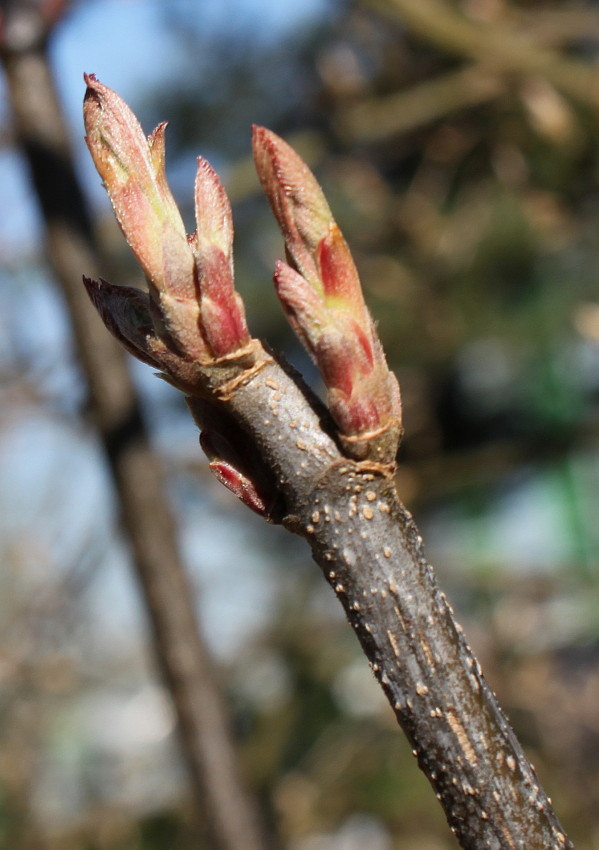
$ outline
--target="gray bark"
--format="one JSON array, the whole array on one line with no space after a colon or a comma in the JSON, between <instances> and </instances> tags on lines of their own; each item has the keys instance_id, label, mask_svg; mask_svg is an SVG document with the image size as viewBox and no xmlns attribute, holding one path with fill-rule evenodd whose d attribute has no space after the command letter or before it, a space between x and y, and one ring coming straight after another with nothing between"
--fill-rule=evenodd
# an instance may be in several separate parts
<instances>
[{"instance_id":1,"label":"gray bark","mask_svg":"<svg viewBox=\"0 0 599 850\"><path fill-rule=\"evenodd\" d=\"M531 765L489 687L424 554L422 541L411 517L399 500L390 470L375 463L350 461L338 448L325 413L301 382L265 354L260 368L248 369L246 380L236 379L213 390L214 399L231 415L270 472L284 503L282 524L307 539L317 563L342 604L374 672L415 752L419 765L434 788L452 830L465 850L565 850L572 847Z\"/></svg>"}]
</instances>

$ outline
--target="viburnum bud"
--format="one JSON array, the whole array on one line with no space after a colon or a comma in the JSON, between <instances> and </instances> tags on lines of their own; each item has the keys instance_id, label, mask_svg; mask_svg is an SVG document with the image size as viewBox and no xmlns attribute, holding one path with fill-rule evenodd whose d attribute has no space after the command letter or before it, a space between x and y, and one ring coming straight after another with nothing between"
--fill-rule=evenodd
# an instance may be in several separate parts
<instances>
[{"instance_id":1,"label":"viburnum bud","mask_svg":"<svg viewBox=\"0 0 599 850\"><path fill-rule=\"evenodd\" d=\"M149 300L146 304L149 332L184 359L206 364L233 355L246 348L250 341L241 302L233 287L231 215L228 200L216 175L204 160L199 159L195 191L197 231L188 238L178 209L166 180L164 138L166 124L160 124L147 139L133 112L118 95L91 75L85 75L87 89L84 101L84 116L87 143L98 172L102 178L121 228L144 272L149 285ZM119 313L120 339L127 338L131 350L131 338L138 339L138 334L124 332L123 315L132 316L131 305L135 299L137 318L144 300L123 291L127 306L120 310L116 308L120 287L107 290L104 282L94 284L94 301L100 310L105 288L103 317L112 309ZM138 354L144 360L144 350L137 344ZM115 321L110 328L115 332Z\"/></svg>"},{"instance_id":2,"label":"viburnum bud","mask_svg":"<svg viewBox=\"0 0 599 850\"><path fill-rule=\"evenodd\" d=\"M313 174L301 159L283 140L267 129L255 126L253 137L254 155L259 178L284 236L288 263L277 262L274 278L278 295L291 324L318 366L328 392L328 403L346 450L358 459L364 457L389 462L394 460L401 429L401 406L397 380L389 370L371 317L365 305L357 271L348 247L333 217L322 191Z\"/></svg>"}]
</instances>

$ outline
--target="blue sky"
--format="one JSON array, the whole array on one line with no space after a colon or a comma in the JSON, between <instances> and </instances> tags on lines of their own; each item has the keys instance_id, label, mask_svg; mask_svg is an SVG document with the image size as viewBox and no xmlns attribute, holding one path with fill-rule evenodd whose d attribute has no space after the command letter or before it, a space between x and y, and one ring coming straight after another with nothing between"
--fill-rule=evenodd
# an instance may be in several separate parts
<instances>
[{"instance_id":1,"label":"blue sky","mask_svg":"<svg viewBox=\"0 0 599 850\"><path fill-rule=\"evenodd\" d=\"M80 170L95 202L104 196L84 146L81 106L84 90L83 71L93 73L121 94L134 110L146 91L154 86L181 75L187 67L187 53L181 49L176 36L164 23L165 10L169 5L162 0L86 0L74 5L71 12L56 30L51 47L56 82L71 132ZM210 38L212 33L247 29L247 37L258 44L267 44L307 25L331 6L330 0L304 0L300 3L286 3L276 0L180 0L172 4L188 14L190 27ZM23 165L10 148L0 149L0 209L12 211L10 216L0 216L0 259L21 249L32 250L40 241L39 221ZM5 122L9 117L4 81L0 79L0 121Z\"/></svg>"}]
</instances>

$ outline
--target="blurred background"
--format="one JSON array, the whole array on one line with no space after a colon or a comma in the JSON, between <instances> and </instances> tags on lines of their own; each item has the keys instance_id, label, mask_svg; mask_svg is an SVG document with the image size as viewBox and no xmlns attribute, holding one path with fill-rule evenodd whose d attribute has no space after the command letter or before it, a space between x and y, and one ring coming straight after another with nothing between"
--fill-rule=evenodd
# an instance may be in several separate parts
<instances>
[{"instance_id":1,"label":"blurred background","mask_svg":"<svg viewBox=\"0 0 599 850\"><path fill-rule=\"evenodd\" d=\"M251 123L265 124L289 140L314 168L357 260L369 304L403 393L406 433L398 476L398 491L421 527L428 553L492 685L527 749L570 836L580 850L599 848L599 191L599 73L599 9L596 3L533 0L219 0L50 0L26 4L45 32L42 49L57 90L75 164L101 245L99 265L76 272L142 286L85 148L81 116L84 71L95 73L129 102L147 131L167 119L167 172L190 231L195 157L201 152L219 172L235 204L237 285L246 303L251 331L281 349L318 389L315 372L284 322L271 285L272 268L283 247L249 161ZM9 85L13 53L21 50L6 9L0 28L4 59L0 96L0 847L14 850L153 850L216 847L197 825L171 699L156 666L146 611L75 343L69 312L45 248L47 228L15 118L16 90ZM261 809L273 847L306 850L448 850L457 847L333 596L301 541L251 514L211 477L182 397L136 361L128 363L162 474L198 617L229 705L242 775Z\"/></svg>"}]
</instances>

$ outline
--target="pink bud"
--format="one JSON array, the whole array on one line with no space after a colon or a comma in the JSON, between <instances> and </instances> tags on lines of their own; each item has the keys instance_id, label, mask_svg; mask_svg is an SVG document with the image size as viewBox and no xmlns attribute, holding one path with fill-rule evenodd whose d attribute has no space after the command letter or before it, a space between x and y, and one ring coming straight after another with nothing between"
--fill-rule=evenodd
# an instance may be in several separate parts
<instances>
[{"instance_id":1,"label":"pink bud","mask_svg":"<svg viewBox=\"0 0 599 850\"><path fill-rule=\"evenodd\" d=\"M84 101L84 120L87 133L86 140L94 162L107 190L118 221L150 284L151 297L158 307L163 321L163 328L172 344L192 357L206 357L206 347L199 330L199 311L195 296L194 262L180 214L166 181L164 150L164 135L166 124L160 124L147 140L139 123L127 104L113 91L90 75L85 75L87 89Z\"/></svg>"},{"instance_id":2,"label":"pink bud","mask_svg":"<svg viewBox=\"0 0 599 850\"><path fill-rule=\"evenodd\" d=\"M194 198L197 230L192 239L198 244L197 250L200 261L202 251L210 246L218 249L228 259L232 278L233 272L233 224L230 203L225 191L216 173L207 160L198 156Z\"/></svg>"},{"instance_id":3,"label":"pink bud","mask_svg":"<svg viewBox=\"0 0 599 850\"><path fill-rule=\"evenodd\" d=\"M227 450L228 445L219 434L203 430L200 435L200 443L204 452L209 459L209 467L219 482L228 489L247 506L262 516L268 516L268 504L264 497L251 479L246 476L236 465L220 457L220 453Z\"/></svg>"},{"instance_id":4,"label":"pink bud","mask_svg":"<svg viewBox=\"0 0 599 850\"><path fill-rule=\"evenodd\" d=\"M246 324L243 305L234 288L232 247L233 239L233 227L229 200L216 174L207 161L199 157L195 188L195 208L197 229L190 241L195 260L200 298L200 310L204 335L215 357L224 357L248 345L250 338Z\"/></svg>"},{"instance_id":5,"label":"pink bud","mask_svg":"<svg viewBox=\"0 0 599 850\"><path fill-rule=\"evenodd\" d=\"M256 127L253 137L255 163L261 182L283 234L290 266L278 261L274 275L275 285L284 309L294 329L318 365L329 394L329 406L342 435L355 443L350 449L357 456L365 456L370 452L365 442L383 432L391 434L374 452L379 459L392 460L396 451L401 419L398 382L389 370L371 318L364 302L357 271L348 247L333 217L319 185L307 166L286 143L270 131Z\"/></svg>"},{"instance_id":6,"label":"pink bud","mask_svg":"<svg viewBox=\"0 0 599 850\"><path fill-rule=\"evenodd\" d=\"M149 311L155 332L153 346L159 338L173 353L190 361L205 363L234 354L248 345L250 340L241 302L233 287L232 237L233 233L230 207L224 190L208 163L200 159L196 184L196 214L198 226L196 233L188 240L180 214L166 180L164 138L166 124L160 124L147 140L134 114L118 95L91 75L85 75L87 89L84 101L84 117L87 134L86 141L109 195L118 221L147 278L150 289ZM122 303L103 292L104 305ZM116 333L123 342L126 334Z\"/></svg>"}]
</instances>

